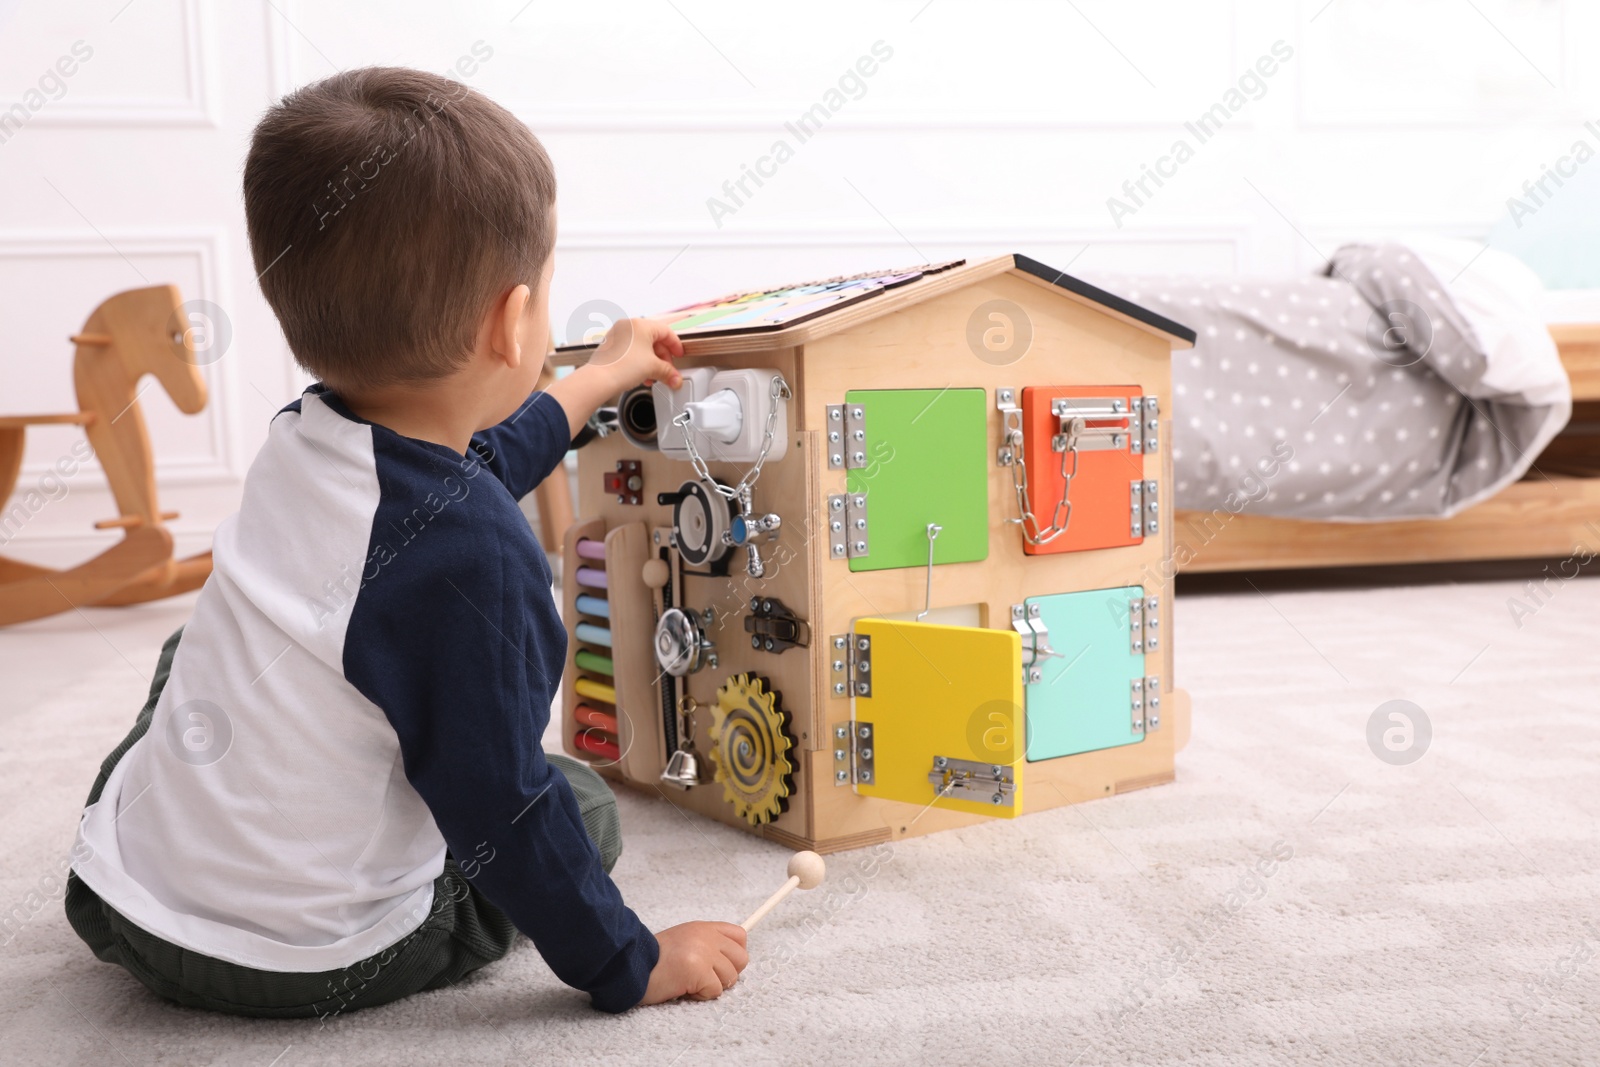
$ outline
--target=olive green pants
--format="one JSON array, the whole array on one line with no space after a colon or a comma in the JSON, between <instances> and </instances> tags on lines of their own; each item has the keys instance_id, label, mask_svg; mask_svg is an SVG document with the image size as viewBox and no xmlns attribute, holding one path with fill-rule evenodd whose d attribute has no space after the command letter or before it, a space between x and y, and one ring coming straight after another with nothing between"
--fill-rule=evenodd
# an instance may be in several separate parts
<instances>
[{"instance_id":1,"label":"olive green pants","mask_svg":"<svg viewBox=\"0 0 1600 1067\"><path fill-rule=\"evenodd\" d=\"M159 996L189 1006L258 1017L329 1017L451 984L506 954L517 932L508 918L473 887L449 856L436 883L430 913L417 928L386 950L342 969L312 973L286 973L253 969L184 949L141 929L110 907L74 873L69 875L64 907L70 924L100 960L120 965ZM584 826L597 846L608 873L620 856L622 845L616 801L608 786L592 769L565 756L550 754L547 761L565 776L576 794ZM113 768L148 729L181 636L181 629L164 644L148 699L129 734L104 761L86 802L96 804Z\"/></svg>"}]
</instances>

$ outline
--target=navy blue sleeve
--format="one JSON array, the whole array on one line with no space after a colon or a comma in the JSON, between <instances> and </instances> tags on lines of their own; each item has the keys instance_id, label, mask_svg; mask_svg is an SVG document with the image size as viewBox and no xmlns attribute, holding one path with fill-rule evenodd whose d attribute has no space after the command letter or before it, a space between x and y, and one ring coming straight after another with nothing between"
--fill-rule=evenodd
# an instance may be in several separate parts
<instances>
[{"instance_id":1,"label":"navy blue sleeve","mask_svg":"<svg viewBox=\"0 0 1600 1067\"><path fill-rule=\"evenodd\" d=\"M490 479L461 474L471 464L423 454L402 439L377 430L374 441L380 490L369 559L348 625L343 658L347 680L382 710L398 736L406 776L428 806L451 853L464 867L472 883L529 937L560 980L589 993L599 1009L619 1013L640 1002L660 952L655 938L623 901L583 825L572 789L540 747L565 655L566 639L549 587L549 573L531 532L504 487Z\"/></svg>"},{"instance_id":2,"label":"navy blue sleeve","mask_svg":"<svg viewBox=\"0 0 1600 1067\"><path fill-rule=\"evenodd\" d=\"M538 390L506 421L474 435L471 446L474 453L517 499L527 495L560 464L571 447L571 434L567 415L557 398Z\"/></svg>"}]
</instances>

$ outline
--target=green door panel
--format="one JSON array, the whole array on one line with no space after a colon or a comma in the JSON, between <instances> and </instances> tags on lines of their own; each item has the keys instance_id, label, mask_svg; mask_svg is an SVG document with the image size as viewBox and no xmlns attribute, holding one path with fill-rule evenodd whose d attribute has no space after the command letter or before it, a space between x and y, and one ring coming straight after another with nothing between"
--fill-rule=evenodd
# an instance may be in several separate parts
<instances>
[{"instance_id":1,"label":"green door panel","mask_svg":"<svg viewBox=\"0 0 1600 1067\"><path fill-rule=\"evenodd\" d=\"M848 492L867 496L868 554L848 560L851 571L927 566L928 560L927 526L933 522L943 527L932 545L935 564L975 561L987 558L989 529L987 480L991 463L985 390L976 388L944 389L856 390L846 393L846 403L864 408L866 467L847 470Z\"/></svg>"}]
</instances>

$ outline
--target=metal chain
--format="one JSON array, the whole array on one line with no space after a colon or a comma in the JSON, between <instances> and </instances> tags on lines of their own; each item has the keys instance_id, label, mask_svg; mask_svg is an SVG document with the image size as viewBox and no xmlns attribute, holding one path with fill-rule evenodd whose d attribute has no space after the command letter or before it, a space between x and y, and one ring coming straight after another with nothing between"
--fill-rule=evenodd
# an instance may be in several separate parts
<instances>
[{"instance_id":1,"label":"metal chain","mask_svg":"<svg viewBox=\"0 0 1600 1067\"><path fill-rule=\"evenodd\" d=\"M1070 520L1072 504L1069 498L1071 482L1076 473L1079 452L1076 446L1076 437L1083 427L1083 419L1075 419L1068 430L1066 446L1063 450L1061 464L1062 494L1055 507L1050 526L1043 531L1039 531L1039 521L1030 504L1023 434L1020 426L1010 429L1007 437L1013 453L1012 468L1014 489L1017 495L1020 518L1006 520L1021 525L1024 538L1028 543L1037 546L1048 544L1067 531ZM1069 455L1072 461L1070 473L1067 462Z\"/></svg>"},{"instance_id":2,"label":"metal chain","mask_svg":"<svg viewBox=\"0 0 1600 1067\"><path fill-rule=\"evenodd\" d=\"M767 413L761 449L754 463L734 487L726 486L713 477L695 445L691 432L690 412L686 410L674 417L673 422L683 432L686 450L698 476L726 498L747 504L749 491L759 478L774 441L774 429L779 402L793 396L785 379L780 374L773 377L770 388L771 403ZM749 510L746 506L741 508L741 514Z\"/></svg>"}]
</instances>

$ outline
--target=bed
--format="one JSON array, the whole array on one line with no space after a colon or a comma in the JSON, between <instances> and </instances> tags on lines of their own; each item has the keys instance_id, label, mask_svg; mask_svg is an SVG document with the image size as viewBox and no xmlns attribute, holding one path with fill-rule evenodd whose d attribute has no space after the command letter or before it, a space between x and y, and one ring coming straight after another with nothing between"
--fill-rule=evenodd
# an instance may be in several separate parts
<instances>
[{"instance_id":1,"label":"bed","mask_svg":"<svg viewBox=\"0 0 1600 1067\"><path fill-rule=\"evenodd\" d=\"M1404 243L1346 245L1316 276L1273 282L1132 278L1107 281L1129 298L1195 328L1201 338L1192 352L1175 356L1172 441L1175 488L1174 562L1183 573L1571 556L1581 546L1600 547L1600 322L1544 324L1537 279L1513 258L1477 246L1422 238Z\"/></svg>"}]
</instances>

